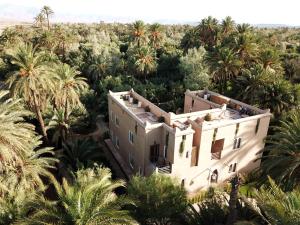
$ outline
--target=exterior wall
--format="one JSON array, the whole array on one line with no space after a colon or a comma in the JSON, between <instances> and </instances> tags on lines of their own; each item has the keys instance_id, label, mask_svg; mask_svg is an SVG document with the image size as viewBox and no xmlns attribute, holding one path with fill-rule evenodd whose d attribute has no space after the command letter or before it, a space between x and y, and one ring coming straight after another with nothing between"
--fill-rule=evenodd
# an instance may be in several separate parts
<instances>
[{"instance_id":1,"label":"exterior wall","mask_svg":"<svg viewBox=\"0 0 300 225\"><path fill-rule=\"evenodd\" d=\"M117 104L109 98L109 130L113 132L112 140L116 148L119 152L124 160L124 161L129 163L129 154L131 154L134 159L134 165L133 172L138 174L139 170L143 173L144 169L144 159L145 139L146 135L145 132L145 128L138 123L125 111ZM133 132L134 142L133 144L129 142L129 130ZM115 116L117 116L119 121L119 127L115 123ZM116 145L116 136L119 140L119 149ZM137 134L135 130L136 125L137 127Z\"/></svg>"},{"instance_id":2,"label":"exterior wall","mask_svg":"<svg viewBox=\"0 0 300 225\"><path fill-rule=\"evenodd\" d=\"M184 109L184 113L194 112L199 111L208 110L214 108L216 108L207 102L199 100L198 99L187 94L185 96ZM194 103L192 107L192 102L194 98Z\"/></svg>"}]
</instances>

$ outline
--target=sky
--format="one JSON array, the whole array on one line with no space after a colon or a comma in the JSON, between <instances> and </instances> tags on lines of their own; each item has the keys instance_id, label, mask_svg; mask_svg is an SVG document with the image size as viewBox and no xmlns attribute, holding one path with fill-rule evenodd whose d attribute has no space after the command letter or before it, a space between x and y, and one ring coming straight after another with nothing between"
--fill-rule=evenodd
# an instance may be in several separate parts
<instances>
[{"instance_id":1,"label":"sky","mask_svg":"<svg viewBox=\"0 0 300 225\"><path fill-rule=\"evenodd\" d=\"M197 23L203 18L211 15L220 20L227 16L231 16L237 23L264 24L279 24L295 26L300 26L300 15L299 11L300 5L300 0L0 0L0 21L9 19L16 20L31 21L43 5L48 5L54 10L55 14L52 20L56 22L97 22L101 21L112 22L131 22L135 20L140 19L150 23L154 22L169 23Z\"/></svg>"}]
</instances>

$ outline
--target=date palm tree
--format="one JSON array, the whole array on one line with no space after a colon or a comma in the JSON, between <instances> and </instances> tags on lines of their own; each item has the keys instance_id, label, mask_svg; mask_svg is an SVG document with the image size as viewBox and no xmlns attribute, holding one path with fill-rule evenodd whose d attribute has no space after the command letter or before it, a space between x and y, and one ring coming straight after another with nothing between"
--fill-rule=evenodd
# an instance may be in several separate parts
<instances>
[{"instance_id":1,"label":"date palm tree","mask_svg":"<svg viewBox=\"0 0 300 225\"><path fill-rule=\"evenodd\" d=\"M231 49L224 47L219 47L213 52L209 52L209 53L206 58L206 61L210 68L211 74L212 72L213 79L219 86L219 90L220 92L224 92L226 90L227 86L227 81L228 81L237 76L240 71L240 66L241 68L242 63L237 56L237 54Z\"/></svg>"},{"instance_id":2,"label":"date palm tree","mask_svg":"<svg viewBox=\"0 0 300 225\"><path fill-rule=\"evenodd\" d=\"M54 11L48 6L43 6L42 10L40 11L46 16L47 22L48 30L50 30L50 19L49 21L50 15L51 17L54 13Z\"/></svg>"},{"instance_id":3,"label":"date palm tree","mask_svg":"<svg viewBox=\"0 0 300 225\"><path fill-rule=\"evenodd\" d=\"M11 57L11 63L15 65L17 69L9 74L7 81L7 83L11 89L13 96L19 96L23 98L26 102L30 108L32 108L40 125L41 130L42 134L46 141L48 141L44 120L42 116L42 108L46 101L47 95L48 92L53 90L53 80L46 62L44 52L38 52L36 47L33 47L32 44L22 44L14 50L8 52L8 56Z\"/></svg>"},{"instance_id":4,"label":"date palm tree","mask_svg":"<svg viewBox=\"0 0 300 225\"><path fill-rule=\"evenodd\" d=\"M146 78L146 76L150 73L155 71L157 67L157 64L154 50L152 48L145 46L140 47L142 48L135 49L137 50L134 56L135 60L134 64L137 72L144 76L145 80Z\"/></svg>"},{"instance_id":5,"label":"date palm tree","mask_svg":"<svg viewBox=\"0 0 300 225\"><path fill-rule=\"evenodd\" d=\"M150 32L149 37L151 46L155 49L159 49L161 45L162 39L163 38L162 35L162 28L160 24L159 23L155 23L151 25L150 24L149 31Z\"/></svg>"},{"instance_id":6,"label":"date palm tree","mask_svg":"<svg viewBox=\"0 0 300 225\"><path fill-rule=\"evenodd\" d=\"M222 21L221 26L221 27L223 35L229 35L227 34L231 33L235 31L235 23L230 16L228 16Z\"/></svg>"},{"instance_id":7,"label":"date palm tree","mask_svg":"<svg viewBox=\"0 0 300 225\"><path fill-rule=\"evenodd\" d=\"M255 197L258 206L265 216L269 224L280 225L289 225L300 224L300 192L299 188L295 188L292 192L283 192L279 186L275 184L273 180L269 178L270 186L268 187L264 186L259 189L261 190L256 191Z\"/></svg>"},{"instance_id":8,"label":"date palm tree","mask_svg":"<svg viewBox=\"0 0 300 225\"><path fill-rule=\"evenodd\" d=\"M209 48L211 48L217 44L218 36L218 35L220 28L218 24L218 20L210 16L209 17L202 19L200 23L197 27L197 30L200 36L200 41L202 44L203 45Z\"/></svg>"},{"instance_id":9,"label":"date palm tree","mask_svg":"<svg viewBox=\"0 0 300 225\"><path fill-rule=\"evenodd\" d=\"M71 110L77 107L83 107L83 106L80 100L80 96L81 92L85 90L88 85L85 78L79 76L79 72L74 69L67 64L59 63L53 71L54 74L56 74L55 80L56 86L56 91L54 95L54 104L56 109L64 109L64 119L65 119L66 124L68 120L68 116Z\"/></svg>"},{"instance_id":10,"label":"date palm tree","mask_svg":"<svg viewBox=\"0 0 300 225\"><path fill-rule=\"evenodd\" d=\"M139 47L147 42L146 30L146 26L143 21L139 20L137 21L136 21L132 24L131 33L132 31L132 36L133 40L137 45Z\"/></svg>"},{"instance_id":11,"label":"date palm tree","mask_svg":"<svg viewBox=\"0 0 300 225\"><path fill-rule=\"evenodd\" d=\"M128 211L122 209L123 206L132 203L124 197L118 197L114 192L116 188L124 187L125 183L119 180L115 181L111 181L111 174L109 169L97 167L94 169L79 170L76 174L75 180L72 185L64 179L61 186L57 181L53 179L53 182L58 196L57 201L51 201L47 200L43 197L31 203L31 207L34 211L30 216L19 224L34 224L36 225L53 224L96 225L105 225L109 224L114 225L119 225L136 224L130 216Z\"/></svg>"},{"instance_id":12,"label":"date palm tree","mask_svg":"<svg viewBox=\"0 0 300 225\"><path fill-rule=\"evenodd\" d=\"M5 168L6 165L9 165L15 162L22 162L23 156L27 154L28 148L29 150L33 139L35 135L34 130L34 126L24 122L24 117L32 114L28 111L24 110L20 103L20 99L16 100L7 97L9 92L7 91L0 91L0 164Z\"/></svg>"},{"instance_id":13,"label":"date palm tree","mask_svg":"<svg viewBox=\"0 0 300 225\"><path fill-rule=\"evenodd\" d=\"M40 13L34 18L36 26L40 26L40 28L44 28L43 27L45 21L45 17L43 13Z\"/></svg>"},{"instance_id":14,"label":"date palm tree","mask_svg":"<svg viewBox=\"0 0 300 225\"><path fill-rule=\"evenodd\" d=\"M267 153L263 158L265 159L262 164L262 169L265 174L269 175L278 182L283 185L288 184L295 185L299 184L300 180L300 111L295 110L295 112L292 112L288 120L286 121L281 121L281 125L276 127L276 131L275 134L271 135L268 141L270 145L266 149Z\"/></svg>"}]
</instances>

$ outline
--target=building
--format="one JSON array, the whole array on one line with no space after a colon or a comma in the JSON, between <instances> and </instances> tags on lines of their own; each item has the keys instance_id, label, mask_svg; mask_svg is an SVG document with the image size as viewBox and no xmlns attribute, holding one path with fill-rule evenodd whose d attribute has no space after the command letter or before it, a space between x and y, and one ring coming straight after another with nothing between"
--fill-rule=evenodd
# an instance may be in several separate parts
<instances>
[{"instance_id":1,"label":"building","mask_svg":"<svg viewBox=\"0 0 300 225\"><path fill-rule=\"evenodd\" d=\"M221 183L227 180L237 172L242 173L247 173L260 166L260 152L264 147L264 141L267 135L271 115L269 110L263 110L207 90L195 91L185 91L184 114L167 113L137 93L133 90L125 92L108 93L109 118L109 126L111 138L115 150L125 165L129 167L133 175L137 173L147 176L155 172L177 177L188 192L193 192L216 183Z\"/></svg>"}]
</instances>

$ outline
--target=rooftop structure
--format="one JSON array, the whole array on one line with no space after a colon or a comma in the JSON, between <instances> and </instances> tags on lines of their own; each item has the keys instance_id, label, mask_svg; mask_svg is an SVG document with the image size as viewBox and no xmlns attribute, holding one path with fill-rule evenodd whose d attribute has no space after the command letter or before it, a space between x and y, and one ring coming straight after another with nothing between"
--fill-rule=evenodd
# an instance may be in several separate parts
<instances>
[{"instance_id":1,"label":"rooftop structure","mask_svg":"<svg viewBox=\"0 0 300 225\"><path fill-rule=\"evenodd\" d=\"M236 172L248 173L260 165L259 155L264 146L264 139L267 134L271 113L267 110L263 110L208 90L194 91L187 90L185 94L184 113L180 114L168 113L135 92L131 90L125 92L109 93L108 98L110 121L109 125L112 142L118 153L133 173L138 173L147 176L155 172L162 173L179 178L187 190L191 192L208 186L214 183L221 183L227 180Z\"/></svg>"}]
</instances>

